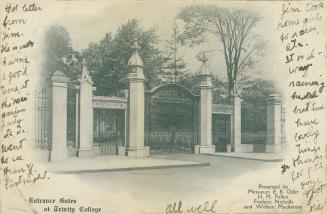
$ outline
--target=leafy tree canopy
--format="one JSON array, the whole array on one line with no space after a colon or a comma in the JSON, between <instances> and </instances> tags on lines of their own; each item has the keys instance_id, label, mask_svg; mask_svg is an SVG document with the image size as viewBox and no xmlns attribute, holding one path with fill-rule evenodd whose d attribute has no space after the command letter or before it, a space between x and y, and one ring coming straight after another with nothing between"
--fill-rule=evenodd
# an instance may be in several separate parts
<instances>
[{"instance_id":1,"label":"leafy tree canopy","mask_svg":"<svg viewBox=\"0 0 327 214\"><path fill-rule=\"evenodd\" d=\"M178 26L175 22L173 28L173 32L171 36L170 40L167 40L167 45L165 53L165 65L163 70L161 74L163 82L169 83L173 82L176 83L183 80L184 78L188 78L185 76L188 71L186 67L186 64L184 60L184 56L180 55L179 51L181 47L181 42L178 38L179 33L180 34Z\"/></svg>"},{"instance_id":2,"label":"leafy tree canopy","mask_svg":"<svg viewBox=\"0 0 327 214\"><path fill-rule=\"evenodd\" d=\"M220 104L228 104L229 102L228 83L226 80L223 80L217 76L213 75L212 77L213 91L213 103ZM199 76L197 76L197 74L190 73L186 73L188 74L185 74L184 78L177 83L189 89L195 94L200 95L199 87L197 87L200 80L199 81Z\"/></svg>"},{"instance_id":3,"label":"leafy tree canopy","mask_svg":"<svg viewBox=\"0 0 327 214\"><path fill-rule=\"evenodd\" d=\"M261 103L265 102L269 95L274 94L281 94L280 92L275 86L274 82L272 80L256 79L252 79L254 80L249 80L245 86L244 85L241 95L244 104L247 103Z\"/></svg>"},{"instance_id":4,"label":"leafy tree canopy","mask_svg":"<svg viewBox=\"0 0 327 214\"><path fill-rule=\"evenodd\" d=\"M213 35L221 43L223 47L222 51L224 55L228 79L229 90L232 95L234 92L234 86L240 73L252 68L255 64L256 60L255 56L262 55L264 48L264 44L255 33L255 28L260 20L260 18L255 12L244 9L232 9L222 8L212 5L196 5L183 8L176 18L182 20L184 31L178 36L182 43L190 46L197 45L208 40L208 35Z\"/></svg>"},{"instance_id":5,"label":"leafy tree canopy","mask_svg":"<svg viewBox=\"0 0 327 214\"><path fill-rule=\"evenodd\" d=\"M274 82L270 80L258 79L247 80L243 87L240 95L242 99L242 103L244 104L265 103L269 95L274 94L281 94L279 90L275 86ZM213 90L213 103L220 104L230 104L229 94L228 87L228 81L220 78L216 75L212 76ZM178 83L189 89L195 94L199 94L199 88L197 87L199 80L197 74L187 74L184 79Z\"/></svg>"},{"instance_id":6,"label":"leafy tree canopy","mask_svg":"<svg viewBox=\"0 0 327 214\"><path fill-rule=\"evenodd\" d=\"M70 77L70 66L64 62L65 56L70 55L72 56L74 52L71 43L71 39L67 30L63 27L59 25L53 25L46 31L44 45L45 43L44 50L44 59L42 73L42 78L44 83L57 69L63 72Z\"/></svg>"},{"instance_id":7,"label":"leafy tree canopy","mask_svg":"<svg viewBox=\"0 0 327 214\"><path fill-rule=\"evenodd\" d=\"M146 80L146 87L150 88L158 84L158 73L161 72L164 62L164 58L160 50L155 46L158 42L158 38L155 27L147 30L144 30L136 19L131 19L126 23L121 25L115 35L108 33L105 36L99 43L91 43L87 49L82 52L86 60L90 70L94 70L93 79L97 88L97 94L104 95L111 95L116 93L120 90L128 88L128 82L127 78L128 72L128 61L133 52L132 47L134 41L136 37L141 49L139 52L144 62L144 72Z\"/></svg>"}]
</instances>

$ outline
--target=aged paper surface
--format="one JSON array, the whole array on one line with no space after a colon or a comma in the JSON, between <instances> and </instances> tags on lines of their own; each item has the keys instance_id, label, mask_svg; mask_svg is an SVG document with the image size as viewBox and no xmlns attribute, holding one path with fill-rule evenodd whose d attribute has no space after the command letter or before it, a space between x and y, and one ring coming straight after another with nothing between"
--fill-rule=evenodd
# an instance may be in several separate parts
<instances>
[{"instance_id":1,"label":"aged paper surface","mask_svg":"<svg viewBox=\"0 0 327 214\"><path fill-rule=\"evenodd\" d=\"M327 213L326 197L326 107L326 1L21 1L5 0L0 3L1 36L0 111L1 115L0 214L31 213L167 213Z\"/></svg>"}]
</instances>

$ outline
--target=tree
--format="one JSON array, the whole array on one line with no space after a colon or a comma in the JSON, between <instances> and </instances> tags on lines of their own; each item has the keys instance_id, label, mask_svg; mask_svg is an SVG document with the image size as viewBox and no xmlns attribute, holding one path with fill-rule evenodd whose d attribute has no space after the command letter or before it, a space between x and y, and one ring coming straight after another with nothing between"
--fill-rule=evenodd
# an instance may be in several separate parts
<instances>
[{"instance_id":1,"label":"tree","mask_svg":"<svg viewBox=\"0 0 327 214\"><path fill-rule=\"evenodd\" d=\"M228 86L228 82L226 79L222 79L215 75L212 76L213 91L212 96L213 94L213 102L217 104L229 104L229 95Z\"/></svg>"},{"instance_id":2,"label":"tree","mask_svg":"<svg viewBox=\"0 0 327 214\"><path fill-rule=\"evenodd\" d=\"M256 61L256 56L262 55L264 48L264 43L260 41L258 35L255 34L255 27L260 20L259 16L255 13L246 9L234 9L218 8L217 6L209 5L196 5L183 8L177 17L184 22L184 32L178 36L179 38L184 44L193 45L199 44L207 40L208 35L212 35L222 43L227 73L229 90L230 94L234 94L238 75L254 66Z\"/></svg>"},{"instance_id":3,"label":"tree","mask_svg":"<svg viewBox=\"0 0 327 214\"><path fill-rule=\"evenodd\" d=\"M178 84L179 84L190 90L195 94L199 94L199 89L200 88L196 87L198 82L198 78L196 74L192 73L187 73L183 76L185 77L179 81Z\"/></svg>"},{"instance_id":4,"label":"tree","mask_svg":"<svg viewBox=\"0 0 327 214\"><path fill-rule=\"evenodd\" d=\"M112 95L123 89L126 89L128 85L127 74L128 76L128 61L132 53L132 46L136 36L141 49L139 53L143 60L144 64L144 72L146 80L146 87L150 88L158 83L158 75L162 70L164 62L164 58L160 50L154 46L158 43L158 38L155 27L144 31L140 26L139 22L135 19L131 19L126 23L120 26L117 32L114 36L108 32L105 36L99 43L91 43L87 49L83 51L83 55L86 59L89 69L94 71L93 79L97 88L97 94L104 95Z\"/></svg>"},{"instance_id":5,"label":"tree","mask_svg":"<svg viewBox=\"0 0 327 214\"><path fill-rule=\"evenodd\" d=\"M218 104L228 104L229 102L228 82L226 80L222 80L222 79L215 75L212 76L213 91L212 96L213 94L213 103ZM190 90L195 94L199 95L200 93L199 86L198 88L199 76L196 74L190 73L186 73L184 77L178 84L182 85Z\"/></svg>"},{"instance_id":6,"label":"tree","mask_svg":"<svg viewBox=\"0 0 327 214\"><path fill-rule=\"evenodd\" d=\"M166 60L164 69L162 73L164 83L165 82L178 82L182 80L187 71L186 67L186 63L184 61L184 56L180 56L178 52L179 48L181 47L180 42L178 39L179 31L178 27L176 23L174 23L173 28L173 33L170 40L167 41L168 45L167 46L166 56L165 60Z\"/></svg>"},{"instance_id":7,"label":"tree","mask_svg":"<svg viewBox=\"0 0 327 214\"><path fill-rule=\"evenodd\" d=\"M70 74L70 68L69 64L64 63L65 56L72 55L74 52L71 44L71 40L68 31L63 27L59 25L53 25L46 31L45 38L44 54L45 58L44 59L42 73L41 75L43 80L41 82L45 82L56 70L60 70L69 76Z\"/></svg>"},{"instance_id":8,"label":"tree","mask_svg":"<svg viewBox=\"0 0 327 214\"><path fill-rule=\"evenodd\" d=\"M277 88L275 87L274 82L270 80L258 79L254 79L252 80L247 82L247 84L243 87L242 94L242 99L244 104L251 103L265 103L268 96L272 94L281 94Z\"/></svg>"}]
</instances>

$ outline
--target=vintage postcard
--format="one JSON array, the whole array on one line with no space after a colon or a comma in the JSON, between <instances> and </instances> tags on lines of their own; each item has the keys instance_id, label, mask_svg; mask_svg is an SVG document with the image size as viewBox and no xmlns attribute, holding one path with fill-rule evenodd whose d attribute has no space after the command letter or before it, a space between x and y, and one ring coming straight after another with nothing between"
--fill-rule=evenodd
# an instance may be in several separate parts
<instances>
[{"instance_id":1,"label":"vintage postcard","mask_svg":"<svg viewBox=\"0 0 327 214\"><path fill-rule=\"evenodd\" d=\"M254 1L128 0L124 1L86 0L23 0L2 0L0 4L0 115L0 214L165 214L280 213L327 213L327 146L327 98L326 93L327 41L326 1Z\"/></svg>"}]
</instances>

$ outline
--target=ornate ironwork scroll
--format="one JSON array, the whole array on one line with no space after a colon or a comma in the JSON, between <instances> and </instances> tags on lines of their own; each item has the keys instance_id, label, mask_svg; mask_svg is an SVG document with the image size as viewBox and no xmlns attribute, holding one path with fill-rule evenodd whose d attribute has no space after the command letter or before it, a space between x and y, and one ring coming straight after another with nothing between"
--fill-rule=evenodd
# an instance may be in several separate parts
<instances>
[{"instance_id":1,"label":"ornate ironwork scroll","mask_svg":"<svg viewBox=\"0 0 327 214\"><path fill-rule=\"evenodd\" d=\"M194 95L187 89L176 84L166 84L158 87L149 92L146 93L145 106L145 145L150 146L150 152L159 154L166 153L192 153L197 140L197 125L198 97Z\"/></svg>"}]
</instances>

